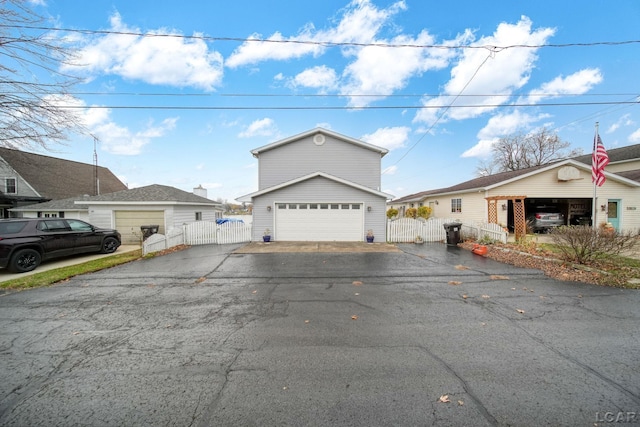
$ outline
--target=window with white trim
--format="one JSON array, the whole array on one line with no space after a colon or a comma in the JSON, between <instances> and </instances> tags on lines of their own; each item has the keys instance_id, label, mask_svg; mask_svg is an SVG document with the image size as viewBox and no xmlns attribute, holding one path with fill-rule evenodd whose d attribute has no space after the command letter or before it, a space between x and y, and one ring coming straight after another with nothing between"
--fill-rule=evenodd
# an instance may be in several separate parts
<instances>
[{"instance_id":1,"label":"window with white trim","mask_svg":"<svg viewBox=\"0 0 640 427\"><path fill-rule=\"evenodd\" d=\"M17 192L17 183L16 178L5 178L5 194L16 194Z\"/></svg>"},{"instance_id":2,"label":"window with white trim","mask_svg":"<svg viewBox=\"0 0 640 427\"><path fill-rule=\"evenodd\" d=\"M462 209L462 199L460 198L456 198L458 199L451 199L451 212L454 213L461 213Z\"/></svg>"}]
</instances>

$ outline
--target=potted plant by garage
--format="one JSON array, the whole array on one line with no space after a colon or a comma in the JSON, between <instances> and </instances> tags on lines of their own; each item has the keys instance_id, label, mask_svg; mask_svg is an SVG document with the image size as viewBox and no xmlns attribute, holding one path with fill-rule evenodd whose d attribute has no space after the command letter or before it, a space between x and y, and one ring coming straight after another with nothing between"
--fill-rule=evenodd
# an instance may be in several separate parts
<instances>
[{"instance_id":1,"label":"potted plant by garage","mask_svg":"<svg viewBox=\"0 0 640 427\"><path fill-rule=\"evenodd\" d=\"M263 241L267 243L270 242L271 238L271 232L269 228L267 228L264 233L263 236Z\"/></svg>"},{"instance_id":2,"label":"potted plant by garage","mask_svg":"<svg viewBox=\"0 0 640 427\"><path fill-rule=\"evenodd\" d=\"M418 234L415 238L414 243L417 244L423 244L424 242L423 238L419 235Z\"/></svg>"},{"instance_id":3,"label":"potted plant by garage","mask_svg":"<svg viewBox=\"0 0 640 427\"><path fill-rule=\"evenodd\" d=\"M373 230L369 229L367 232L366 239L368 243L373 243L374 239L374 237Z\"/></svg>"}]
</instances>

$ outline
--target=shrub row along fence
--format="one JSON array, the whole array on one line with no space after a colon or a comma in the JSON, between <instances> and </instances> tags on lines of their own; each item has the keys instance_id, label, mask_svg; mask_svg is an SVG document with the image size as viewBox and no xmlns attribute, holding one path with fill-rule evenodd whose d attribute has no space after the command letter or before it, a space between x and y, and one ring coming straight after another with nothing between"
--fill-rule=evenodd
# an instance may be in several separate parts
<instances>
[{"instance_id":1,"label":"shrub row along fence","mask_svg":"<svg viewBox=\"0 0 640 427\"><path fill-rule=\"evenodd\" d=\"M145 240L143 244L143 255L150 253L159 251L183 244L188 245L223 244L228 244L248 242L251 240L251 224L247 224L239 222L230 222L222 224L206 221L198 221L171 229L166 235L154 234Z\"/></svg>"},{"instance_id":2,"label":"shrub row along fence","mask_svg":"<svg viewBox=\"0 0 640 427\"><path fill-rule=\"evenodd\" d=\"M393 243L405 243L414 242L419 235L426 242L437 242L446 240L446 232L444 225L450 223L460 223L458 219L444 218L417 219L407 218L394 219L387 222L387 241ZM508 234L502 227L497 224L487 223L470 223L462 222L461 233L463 237L471 237L475 239L481 239L485 238L499 242L506 243Z\"/></svg>"}]
</instances>

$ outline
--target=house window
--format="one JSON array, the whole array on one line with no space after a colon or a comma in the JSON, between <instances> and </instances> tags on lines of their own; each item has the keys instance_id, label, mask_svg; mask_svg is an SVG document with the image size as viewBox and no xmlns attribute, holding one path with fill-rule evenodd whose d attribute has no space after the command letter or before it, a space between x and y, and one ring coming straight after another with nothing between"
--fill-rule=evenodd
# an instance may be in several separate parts
<instances>
[{"instance_id":1,"label":"house window","mask_svg":"<svg viewBox=\"0 0 640 427\"><path fill-rule=\"evenodd\" d=\"M341 207L341 209L346 210L348 210L350 206L349 204L342 204Z\"/></svg>"},{"instance_id":2,"label":"house window","mask_svg":"<svg viewBox=\"0 0 640 427\"><path fill-rule=\"evenodd\" d=\"M455 199L451 199L451 212L454 213L461 213L462 207L462 200L459 198Z\"/></svg>"},{"instance_id":3,"label":"house window","mask_svg":"<svg viewBox=\"0 0 640 427\"><path fill-rule=\"evenodd\" d=\"M311 209L318 209L318 205L316 204L310 204L309 207Z\"/></svg>"},{"instance_id":4,"label":"house window","mask_svg":"<svg viewBox=\"0 0 640 427\"><path fill-rule=\"evenodd\" d=\"M299 209L307 209L308 205L306 204L300 204L299 207Z\"/></svg>"},{"instance_id":5,"label":"house window","mask_svg":"<svg viewBox=\"0 0 640 427\"><path fill-rule=\"evenodd\" d=\"M277 208L280 209L286 209L286 206L288 205L281 203L279 204L277 204Z\"/></svg>"},{"instance_id":6,"label":"house window","mask_svg":"<svg viewBox=\"0 0 640 427\"><path fill-rule=\"evenodd\" d=\"M202 212L195 212L195 220L197 221L201 221L202 219Z\"/></svg>"},{"instance_id":7,"label":"house window","mask_svg":"<svg viewBox=\"0 0 640 427\"><path fill-rule=\"evenodd\" d=\"M17 192L17 186L16 179L14 178L6 178L5 181L5 193L8 194L16 194Z\"/></svg>"},{"instance_id":8,"label":"house window","mask_svg":"<svg viewBox=\"0 0 640 427\"><path fill-rule=\"evenodd\" d=\"M360 204L352 204L351 208L354 209L360 209Z\"/></svg>"},{"instance_id":9,"label":"house window","mask_svg":"<svg viewBox=\"0 0 640 427\"><path fill-rule=\"evenodd\" d=\"M335 210L339 209L339 205L337 204L331 204L330 207L333 211L334 208Z\"/></svg>"},{"instance_id":10,"label":"house window","mask_svg":"<svg viewBox=\"0 0 640 427\"><path fill-rule=\"evenodd\" d=\"M289 204L288 207L290 209L297 209L297 204Z\"/></svg>"},{"instance_id":11,"label":"house window","mask_svg":"<svg viewBox=\"0 0 640 427\"><path fill-rule=\"evenodd\" d=\"M328 209L329 207L329 205L327 204L320 204L320 209Z\"/></svg>"}]
</instances>

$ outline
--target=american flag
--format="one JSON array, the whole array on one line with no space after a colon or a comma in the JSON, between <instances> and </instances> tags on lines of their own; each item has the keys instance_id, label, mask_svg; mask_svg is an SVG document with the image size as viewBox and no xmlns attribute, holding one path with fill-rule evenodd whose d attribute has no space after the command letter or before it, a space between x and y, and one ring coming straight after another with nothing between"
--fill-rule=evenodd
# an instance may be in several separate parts
<instances>
[{"instance_id":1,"label":"american flag","mask_svg":"<svg viewBox=\"0 0 640 427\"><path fill-rule=\"evenodd\" d=\"M603 185L606 179L604 172L604 168L608 165L610 160L602 142L599 135L597 133L594 139L594 143L592 157L592 181L599 187Z\"/></svg>"}]
</instances>

